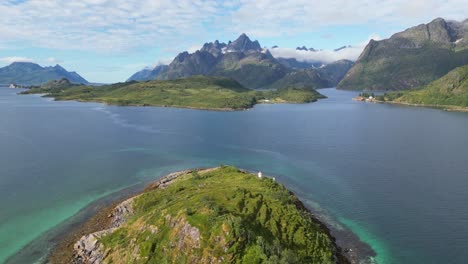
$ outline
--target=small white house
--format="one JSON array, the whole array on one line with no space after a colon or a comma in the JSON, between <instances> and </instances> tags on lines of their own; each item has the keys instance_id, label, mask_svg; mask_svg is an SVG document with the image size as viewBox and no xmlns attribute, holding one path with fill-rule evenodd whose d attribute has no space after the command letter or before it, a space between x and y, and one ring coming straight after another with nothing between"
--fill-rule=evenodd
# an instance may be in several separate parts
<instances>
[{"instance_id":1,"label":"small white house","mask_svg":"<svg viewBox=\"0 0 468 264\"><path fill-rule=\"evenodd\" d=\"M262 172L260 170L258 173L258 178L262 178Z\"/></svg>"}]
</instances>

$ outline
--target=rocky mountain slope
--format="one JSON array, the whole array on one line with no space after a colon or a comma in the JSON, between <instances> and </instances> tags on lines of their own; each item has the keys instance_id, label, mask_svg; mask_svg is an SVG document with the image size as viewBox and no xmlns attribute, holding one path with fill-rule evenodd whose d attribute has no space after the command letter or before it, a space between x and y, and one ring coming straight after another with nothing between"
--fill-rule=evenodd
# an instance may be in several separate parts
<instances>
[{"instance_id":1,"label":"rocky mountain slope","mask_svg":"<svg viewBox=\"0 0 468 264\"><path fill-rule=\"evenodd\" d=\"M468 19L462 22L448 21L438 18L427 24L422 24L393 35L388 39L379 41L371 40L362 53L357 61L339 84L338 88L356 90L402 90L415 88L428 83L444 75L454 68L468 63Z\"/></svg>"},{"instance_id":2,"label":"rocky mountain slope","mask_svg":"<svg viewBox=\"0 0 468 264\"><path fill-rule=\"evenodd\" d=\"M267 86L287 74L288 70L287 68L275 60L268 50L263 50L257 41L251 41L244 33L234 41L227 44L216 41L204 44L201 49L192 54L185 52L180 53L169 65L167 70L159 75L156 79L172 79L197 75L206 75L230 77L238 81L243 85L249 88L263 88Z\"/></svg>"},{"instance_id":3,"label":"rocky mountain slope","mask_svg":"<svg viewBox=\"0 0 468 264\"><path fill-rule=\"evenodd\" d=\"M281 59L274 58L268 49L261 48L260 44L256 41L251 41L247 35L242 34L235 41L226 43L221 43L217 41L204 44L202 48L193 53L183 52L178 55L170 64L155 77L157 79L166 80L189 77L195 75L223 76L232 78L246 87L254 89L261 88L276 88L281 85L283 87L302 86L306 85L311 87L320 88L335 86L338 82L334 76L342 76L341 71L346 71L350 68L349 64L338 62L336 67L330 67L330 69L336 69L337 73L330 73L328 69L326 74L318 69L313 69L314 66L321 66L295 60ZM136 78L139 80L145 80L142 78ZM142 71L142 75L147 74ZM302 70L308 70L303 73Z\"/></svg>"},{"instance_id":4,"label":"rocky mountain slope","mask_svg":"<svg viewBox=\"0 0 468 264\"><path fill-rule=\"evenodd\" d=\"M75 72L69 72L59 65L51 67L42 67L38 64L27 62L15 62L11 64L0 69L0 84L10 84L12 83L20 85L40 85L52 80L58 80L64 78L68 79L71 83L81 83L86 84L89 82Z\"/></svg>"},{"instance_id":5,"label":"rocky mountain slope","mask_svg":"<svg viewBox=\"0 0 468 264\"><path fill-rule=\"evenodd\" d=\"M134 74L126 80L128 81L126 82L133 81L146 81L155 79L160 73L166 71L168 66L166 65L159 65L155 67L154 68L144 69Z\"/></svg>"},{"instance_id":6,"label":"rocky mountain slope","mask_svg":"<svg viewBox=\"0 0 468 264\"><path fill-rule=\"evenodd\" d=\"M148 188L147 191L124 202L115 208L110 216L114 219L108 229L84 236L74 245L75 255L72 263L292 263L349 263L336 245L327 228L313 217L296 197L283 186L268 178L261 178L233 167L224 166L219 168L181 172L168 175Z\"/></svg>"}]
</instances>

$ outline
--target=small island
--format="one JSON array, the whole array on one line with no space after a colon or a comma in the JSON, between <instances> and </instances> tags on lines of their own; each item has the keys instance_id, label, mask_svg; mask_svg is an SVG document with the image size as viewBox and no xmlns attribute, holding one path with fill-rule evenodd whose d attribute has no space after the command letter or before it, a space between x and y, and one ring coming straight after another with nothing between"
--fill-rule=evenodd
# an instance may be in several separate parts
<instances>
[{"instance_id":1,"label":"small island","mask_svg":"<svg viewBox=\"0 0 468 264\"><path fill-rule=\"evenodd\" d=\"M52 97L56 100L74 100L86 102L99 102L112 105L129 106L154 106L186 108L227 111L248 109L259 103L309 103L325 97L312 88L307 86L297 87L286 87L274 90L254 90L246 88L233 79L224 77L193 76L186 78L171 80L155 80L139 82L133 81L101 86L95 86L72 84L67 79L63 79L49 82L41 86L33 87L21 94L44 94L48 97Z\"/></svg>"},{"instance_id":2,"label":"small island","mask_svg":"<svg viewBox=\"0 0 468 264\"><path fill-rule=\"evenodd\" d=\"M215 168L183 171L170 174L148 186L143 192L120 203L111 210L103 210L106 225L98 224L99 228L61 248L61 252L55 252L49 259L51 263L290 263L349 263L343 252L336 244L327 227L316 219L292 193L273 179L260 174L256 175L230 166L222 166Z\"/></svg>"}]
</instances>

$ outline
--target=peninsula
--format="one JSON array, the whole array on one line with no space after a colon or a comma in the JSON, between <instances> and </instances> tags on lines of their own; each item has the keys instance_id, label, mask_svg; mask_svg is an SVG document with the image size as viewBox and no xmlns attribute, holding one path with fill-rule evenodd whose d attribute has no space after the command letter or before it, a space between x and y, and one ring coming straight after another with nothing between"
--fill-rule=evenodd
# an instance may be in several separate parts
<instances>
[{"instance_id":1,"label":"peninsula","mask_svg":"<svg viewBox=\"0 0 468 264\"><path fill-rule=\"evenodd\" d=\"M64 249L69 254L56 254L50 258L51 262L86 263L349 263L327 228L313 216L295 196L282 185L270 178L258 176L230 166L222 166L216 168L184 171L170 174L147 187L144 192L120 203L112 211L106 211L109 224L103 229L83 236L69 247Z\"/></svg>"},{"instance_id":2,"label":"peninsula","mask_svg":"<svg viewBox=\"0 0 468 264\"><path fill-rule=\"evenodd\" d=\"M155 106L189 108L227 111L248 109L259 103L309 103L325 97L312 88L305 86L300 87L288 86L274 90L254 90L246 88L236 81L227 77L194 76L186 78L171 80L156 80L140 82L133 81L101 86L95 86L72 84L66 79L49 82L41 86L34 87L21 94L44 94L57 100L74 100L86 102L99 102L113 105L130 106Z\"/></svg>"}]
</instances>

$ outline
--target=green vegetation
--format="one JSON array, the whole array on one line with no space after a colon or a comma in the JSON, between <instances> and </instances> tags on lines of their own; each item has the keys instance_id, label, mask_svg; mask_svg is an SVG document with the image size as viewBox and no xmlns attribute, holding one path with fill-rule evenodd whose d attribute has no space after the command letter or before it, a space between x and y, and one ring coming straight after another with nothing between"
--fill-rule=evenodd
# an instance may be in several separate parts
<instances>
[{"instance_id":1,"label":"green vegetation","mask_svg":"<svg viewBox=\"0 0 468 264\"><path fill-rule=\"evenodd\" d=\"M423 105L439 107L455 107L468 108L468 65L465 66L459 67L451 71L441 78L433 82L416 90L401 92L395 92L387 93L381 96L377 96L377 100L389 102Z\"/></svg>"},{"instance_id":2,"label":"green vegetation","mask_svg":"<svg viewBox=\"0 0 468 264\"><path fill-rule=\"evenodd\" d=\"M137 197L133 202L134 213L126 223L112 233L100 239L106 252L104 263L290 263L335 263L334 256L338 256L336 247L328 233L320 223L311 218L298 199L283 186L268 178L259 179L254 175L239 170L233 167L223 166L219 168L180 175L168 188L151 190Z\"/></svg>"},{"instance_id":3,"label":"green vegetation","mask_svg":"<svg viewBox=\"0 0 468 264\"><path fill-rule=\"evenodd\" d=\"M343 89L358 90L400 90L413 89L427 84L441 77L457 67L468 64L468 42L462 40L468 37L467 27L458 22L453 21L449 23L442 19L436 19L426 25L420 25L395 34L391 38L379 41L371 40L355 64L348 72L343 80L339 83L338 87ZM460 40L456 44L454 40Z\"/></svg>"},{"instance_id":4,"label":"green vegetation","mask_svg":"<svg viewBox=\"0 0 468 264\"><path fill-rule=\"evenodd\" d=\"M273 103L305 103L314 102L318 99L327 98L312 88L306 87L285 87L287 88L282 88L275 90L261 91L256 93L256 99L269 100Z\"/></svg>"},{"instance_id":5,"label":"green vegetation","mask_svg":"<svg viewBox=\"0 0 468 264\"><path fill-rule=\"evenodd\" d=\"M355 90L400 90L414 88L428 83L442 76L452 69L463 64L468 62L468 50L456 52L452 50L434 47L429 45L417 50L413 49L398 49L394 51L396 55L389 55L390 51L382 51L382 54L372 56L368 58L360 60L348 73L346 77L339 83L340 88Z\"/></svg>"},{"instance_id":6,"label":"green vegetation","mask_svg":"<svg viewBox=\"0 0 468 264\"><path fill-rule=\"evenodd\" d=\"M273 102L280 102L303 103L312 102L325 97L311 88L299 88L289 87L271 91L256 91L245 88L233 79L220 77L194 76L188 78L172 80L156 80L144 82L134 82L120 83L98 87L79 85L67 85L64 81L51 83L28 90L23 94L43 93L58 100L72 100L96 102L118 105L187 107L191 108L223 110L250 108L261 100L267 99Z\"/></svg>"}]
</instances>

